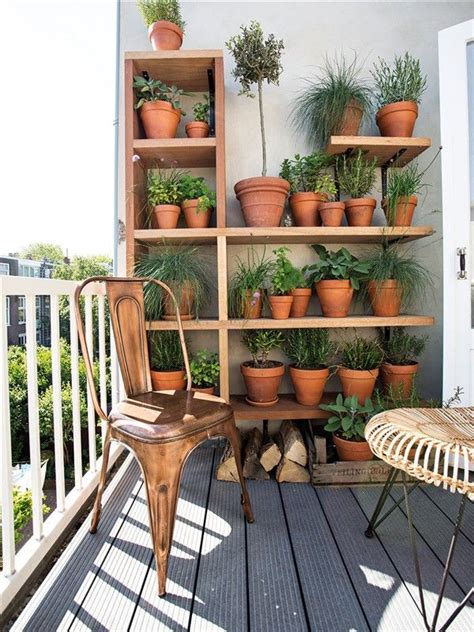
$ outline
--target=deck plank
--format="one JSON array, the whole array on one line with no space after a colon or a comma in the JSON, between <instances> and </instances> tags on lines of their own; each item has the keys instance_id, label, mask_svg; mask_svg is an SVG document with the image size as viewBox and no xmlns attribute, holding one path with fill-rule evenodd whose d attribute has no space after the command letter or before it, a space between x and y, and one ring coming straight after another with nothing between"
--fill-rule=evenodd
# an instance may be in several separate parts
<instances>
[{"instance_id":1,"label":"deck plank","mask_svg":"<svg viewBox=\"0 0 474 632\"><path fill-rule=\"evenodd\" d=\"M447 492L441 487L436 487L433 485L425 485L420 488L426 496L427 496L440 508L442 512L446 514L454 525L459 509L460 495ZM467 537L470 542L474 544L474 502L467 501L465 508L463 520L461 526L461 532Z\"/></svg>"}]
</instances>

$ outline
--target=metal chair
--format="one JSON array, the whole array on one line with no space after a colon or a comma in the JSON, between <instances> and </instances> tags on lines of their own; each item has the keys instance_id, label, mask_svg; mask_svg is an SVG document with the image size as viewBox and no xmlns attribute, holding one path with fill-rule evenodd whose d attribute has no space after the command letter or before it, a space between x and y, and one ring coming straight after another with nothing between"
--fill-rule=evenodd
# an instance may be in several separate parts
<instances>
[{"instance_id":1,"label":"metal chair","mask_svg":"<svg viewBox=\"0 0 474 632\"><path fill-rule=\"evenodd\" d=\"M156 562L159 596L165 596L168 560L172 539L181 474L188 455L202 442L212 437L225 437L230 441L235 455L242 492L241 500L247 521L253 522L252 510L241 468L240 447L232 408L221 398L193 391L187 351L178 307L174 296L169 287L156 279L139 278L92 277L81 284L75 291L75 311L79 337L86 368L88 381L96 413L107 426L104 443L102 466L90 531L95 534L100 520L101 502L107 471L111 440L118 441L134 453L141 468L146 489L152 542ZM91 359L88 350L80 308L80 299L83 288L91 283L105 283L110 315L119 364L127 397L115 406L108 415L101 409L95 388ZM168 293L176 307L178 329L187 376L187 391L152 391L144 307L143 283L154 283Z\"/></svg>"}]
</instances>

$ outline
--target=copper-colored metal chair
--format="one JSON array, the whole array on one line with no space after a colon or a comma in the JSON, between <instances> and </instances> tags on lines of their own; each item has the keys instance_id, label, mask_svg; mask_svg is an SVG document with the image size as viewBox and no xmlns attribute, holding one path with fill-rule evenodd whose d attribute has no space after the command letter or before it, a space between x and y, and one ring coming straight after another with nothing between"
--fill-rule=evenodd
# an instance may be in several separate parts
<instances>
[{"instance_id":1,"label":"copper-colored metal chair","mask_svg":"<svg viewBox=\"0 0 474 632\"><path fill-rule=\"evenodd\" d=\"M157 570L159 596L165 596L168 560L172 539L181 474L188 455L202 442L212 437L225 437L230 441L235 455L242 492L241 500L247 522L253 522L252 510L241 467L239 442L232 408L221 398L193 391L186 345L176 300L169 287L156 279L140 278L92 277L80 285L75 291L75 310L80 342L85 362L88 382L97 414L107 426L103 450L102 466L90 531L95 534L99 523L102 497L107 471L111 440L116 440L132 451L140 464L146 489L152 541ZM105 284L117 354L127 398L116 405L108 415L101 409L95 388L93 372L80 309L80 297L85 286L93 282ZM176 306L178 328L187 376L187 391L152 391L145 321L143 283L154 283L168 293Z\"/></svg>"}]
</instances>

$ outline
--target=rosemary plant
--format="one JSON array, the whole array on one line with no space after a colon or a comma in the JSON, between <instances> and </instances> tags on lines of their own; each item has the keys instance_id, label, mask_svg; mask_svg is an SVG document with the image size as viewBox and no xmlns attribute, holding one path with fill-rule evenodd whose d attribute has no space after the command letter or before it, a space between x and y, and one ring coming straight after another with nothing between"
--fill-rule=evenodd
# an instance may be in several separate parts
<instances>
[{"instance_id":1,"label":"rosemary plant","mask_svg":"<svg viewBox=\"0 0 474 632\"><path fill-rule=\"evenodd\" d=\"M381 365L384 356L383 351L379 343L375 340L371 340L356 336L355 338L345 343L342 349L342 366L349 369L356 370L373 370Z\"/></svg>"},{"instance_id":2,"label":"rosemary plant","mask_svg":"<svg viewBox=\"0 0 474 632\"><path fill-rule=\"evenodd\" d=\"M155 22L163 20L172 22L184 32L185 23L181 15L180 4L178 0L137 0L136 4L142 16L147 27L148 27Z\"/></svg>"},{"instance_id":3,"label":"rosemary plant","mask_svg":"<svg viewBox=\"0 0 474 632\"><path fill-rule=\"evenodd\" d=\"M349 158L344 154L336 158L336 172L341 192L353 199L362 198L368 194L373 189L376 178L376 170L377 160L375 157L371 160L367 160L364 156L364 152L359 148L356 153Z\"/></svg>"},{"instance_id":4,"label":"rosemary plant","mask_svg":"<svg viewBox=\"0 0 474 632\"><path fill-rule=\"evenodd\" d=\"M422 74L419 60L413 57L407 51L404 56L395 56L392 67L383 59L379 58L379 62L374 64L374 68L371 72L375 82L376 96L376 100L379 108L389 104L404 101L409 101L420 103L422 94L425 92L427 85L427 76Z\"/></svg>"},{"instance_id":5,"label":"rosemary plant","mask_svg":"<svg viewBox=\"0 0 474 632\"><path fill-rule=\"evenodd\" d=\"M389 339L385 340L381 337L381 343L384 353L384 359L387 363L398 366L414 364L419 356L424 352L428 338L428 336L421 336L411 335L405 332L403 328L393 328Z\"/></svg>"},{"instance_id":6,"label":"rosemary plant","mask_svg":"<svg viewBox=\"0 0 474 632\"><path fill-rule=\"evenodd\" d=\"M337 345L329 339L329 332L327 329L294 329L287 332L284 339L283 349L288 358L294 363L296 368L303 369L317 369L326 368L330 365L331 361L337 350Z\"/></svg>"}]
</instances>

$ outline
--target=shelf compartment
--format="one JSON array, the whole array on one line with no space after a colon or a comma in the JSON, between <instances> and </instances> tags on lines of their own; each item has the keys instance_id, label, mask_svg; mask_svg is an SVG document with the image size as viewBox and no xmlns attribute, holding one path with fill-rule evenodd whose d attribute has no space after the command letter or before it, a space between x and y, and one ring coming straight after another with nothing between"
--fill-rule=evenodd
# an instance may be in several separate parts
<instances>
[{"instance_id":1,"label":"shelf compartment","mask_svg":"<svg viewBox=\"0 0 474 632\"><path fill-rule=\"evenodd\" d=\"M398 166L404 166L410 162L431 146L431 139L424 137L415 137L405 138L401 137L359 136L331 136L328 144L326 148L326 152L331 155L343 154L345 153L350 154L359 148L366 152L367 159L377 158L377 167L390 166L391 163L396 160Z\"/></svg>"},{"instance_id":2,"label":"shelf compartment","mask_svg":"<svg viewBox=\"0 0 474 632\"><path fill-rule=\"evenodd\" d=\"M188 331L197 330L214 330L225 329L224 322L217 319L194 319L192 320L182 321L183 329ZM177 330L178 328L177 321L171 321L160 320L156 321L147 321L146 325L146 329L151 331L162 330Z\"/></svg>"},{"instance_id":3,"label":"shelf compartment","mask_svg":"<svg viewBox=\"0 0 474 632\"><path fill-rule=\"evenodd\" d=\"M143 243L159 245L163 240L169 243L173 243L178 244L182 242L198 245L216 245L218 236L222 234L221 230L216 228L198 229L178 228L165 230L153 229L134 230L134 235L135 239Z\"/></svg>"},{"instance_id":4,"label":"shelf compartment","mask_svg":"<svg viewBox=\"0 0 474 632\"><path fill-rule=\"evenodd\" d=\"M341 318L331 318L320 316L307 316L303 318L291 318L284 320L280 320L268 318L264 318L248 320L238 319L233 319L226 321L228 329L234 330L253 329L282 329L305 328L331 328L394 327L417 326L434 326L434 318L430 316L425 316L403 315L396 317L380 317L372 316L358 315Z\"/></svg>"},{"instance_id":5,"label":"shelf compartment","mask_svg":"<svg viewBox=\"0 0 474 632\"><path fill-rule=\"evenodd\" d=\"M157 167L163 162L163 167L174 166L178 168L194 168L215 167L216 163L216 138L185 138L163 139L135 139L133 142L133 153L139 156L148 165L155 163Z\"/></svg>"},{"instance_id":6,"label":"shelf compartment","mask_svg":"<svg viewBox=\"0 0 474 632\"><path fill-rule=\"evenodd\" d=\"M278 402L274 406L264 408L253 406L247 403L244 395L231 395L230 400L230 404L233 408L236 420L259 421L259 420L278 421L286 419L298 420L317 419L325 420L332 414L322 410L318 407L310 406L304 406L298 403L293 394L280 394ZM337 393L328 393L324 395L321 403L325 404L334 402Z\"/></svg>"}]
</instances>

